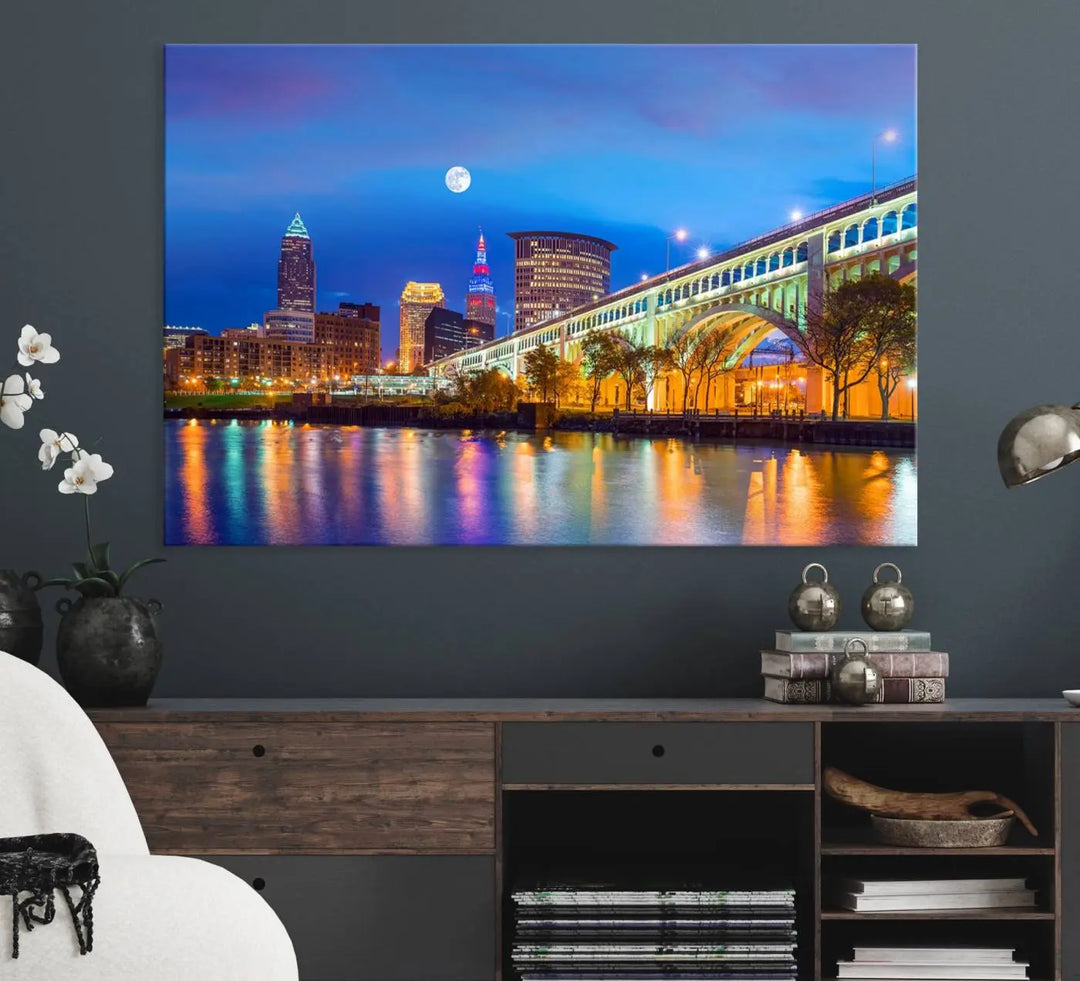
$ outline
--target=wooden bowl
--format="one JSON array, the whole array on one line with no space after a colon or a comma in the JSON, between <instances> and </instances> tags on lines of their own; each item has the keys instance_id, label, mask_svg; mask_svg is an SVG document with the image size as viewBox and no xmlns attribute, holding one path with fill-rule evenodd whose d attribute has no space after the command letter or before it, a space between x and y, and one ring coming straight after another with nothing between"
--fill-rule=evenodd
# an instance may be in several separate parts
<instances>
[{"instance_id":1,"label":"wooden bowl","mask_svg":"<svg viewBox=\"0 0 1080 981\"><path fill-rule=\"evenodd\" d=\"M990 817L952 820L895 818L871 814L871 824L874 839L879 843L902 847L935 848L974 848L997 847L1005 844L1016 819L1013 812L1009 811Z\"/></svg>"}]
</instances>

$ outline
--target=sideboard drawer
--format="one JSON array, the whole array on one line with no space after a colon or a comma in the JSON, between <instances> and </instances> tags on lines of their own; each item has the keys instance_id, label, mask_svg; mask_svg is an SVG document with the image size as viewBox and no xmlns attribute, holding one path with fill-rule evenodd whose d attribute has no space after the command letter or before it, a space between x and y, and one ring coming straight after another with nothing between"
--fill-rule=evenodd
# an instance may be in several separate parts
<instances>
[{"instance_id":1,"label":"sideboard drawer","mask_svg":"<svg viewBox=\"0 0 1080 981\"><path fill-rule=\"evenodd\" d=\"M493 981L496 962L495 858L488 856L218 856L210 859L253 884L282 920L295 946L302 981Z\"/></svg>"},{"instance_id":2,"label":"sideboard drawer","mask_svg":"<svg viewBox=\"0 0 1080 981\"><path fill-rule=\"evenodd\" d=\"M751 785L812 786L814 782L813 726L809 723L681 723L544 722L503 724L502 784L555 785Z\"/></svg>"},{"instance_id":3,"label":"sideboard drawer","mask_svg":"<svg viewBox=\"0 0 1080 981\"><path fill-rule=\"evenodd\" d=\"M257 723L217 721L172 723L101 723L98 727L126 782L153 851L189 854L298 853L486 853L494 850L495 784L494 726L484 723Z\"/></svg>"}]
</instances>

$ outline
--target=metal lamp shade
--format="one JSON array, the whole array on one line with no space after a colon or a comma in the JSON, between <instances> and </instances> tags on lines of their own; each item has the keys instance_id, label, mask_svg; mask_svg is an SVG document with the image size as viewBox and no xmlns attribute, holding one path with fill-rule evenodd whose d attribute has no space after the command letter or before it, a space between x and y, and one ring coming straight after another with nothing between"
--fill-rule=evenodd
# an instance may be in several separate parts
<instances>
[{"instance_id":1,"label":"metal lamp shade","mask_svg":"<svg viewBox=\"0 0 1080 981\"><path fill-rule=\"evenodd\" d=\"M1003 480L1007 487L1015 487L1028 483L1059 469L1080 457L1080 406L1038 405L1014 417L1001 433L998 445L998 463Z\"/></svg>"}]
</instances>

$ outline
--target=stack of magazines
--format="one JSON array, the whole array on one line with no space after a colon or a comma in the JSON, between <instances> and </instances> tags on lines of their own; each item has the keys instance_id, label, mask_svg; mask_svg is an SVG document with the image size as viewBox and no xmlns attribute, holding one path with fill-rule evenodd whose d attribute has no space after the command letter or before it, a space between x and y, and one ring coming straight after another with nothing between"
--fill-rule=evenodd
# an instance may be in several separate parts
<instances>
[{"instance_id":1,"label":"stack of magazines","mask_svg":"<svg viewBox=\"0 0 1080 981\"><path fill-rule=\"evenodd\" d=\"M627 889L608 884L575 884L519 889L512 893L514 908L513 964L521 981L622 981L736 979L748 981L796 981L795 894L792 888L729 891L692 887L664 889Z\"/></svg>"}]
</instances>

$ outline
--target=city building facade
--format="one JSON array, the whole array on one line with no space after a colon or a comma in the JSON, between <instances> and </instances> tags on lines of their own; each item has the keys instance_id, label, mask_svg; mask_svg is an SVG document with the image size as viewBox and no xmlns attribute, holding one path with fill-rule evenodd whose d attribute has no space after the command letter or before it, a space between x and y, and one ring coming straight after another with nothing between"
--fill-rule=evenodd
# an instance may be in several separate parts
<instances>
[{"instance_id":1,"label":"city building facade","mask_svg":"<svg viewBox=\"0 0 1080 981\"><path fill-rule=\"evenodd\" d=\"M496 308L496 293L487 258L487 248L482 229L479 236L472 276L470 277L465 303L465 318L475 322L495 326L497 317Z\"/></svg>"},{"instance_id":2,"label":"city building facade","mask_svg":"<svg viewBox=\"0 0 1080 981\"><path fill-rule=\"evenodd\" d=\"M267 311L264 315L264 336L272 339L302 343L312 343L314 339L314 314L297 310L279 310Z\"/></svg>"},{"instance_id":3,"label":"city building facade","mask_svg":"<svg viewBox=\"0 0 1080 981\"><path fill-rule=\"evenodd\" d=\"M463 321L466 335L466 349L494 340L496 328L495 323L481 322L467 318Z\"/></svg>"},{"instance_id":4,"label":"city building facade","mask_svg":"<svg viewBox=\"0 0 1080 981\"><path fill-rule=\"evenodd\" d=\"M350 317L380 323L381 319L381 309L379 305L368 302L359 303L343 301L338 304L337 315Z\"/></svg>"},{"instance_id":5,"label":"city building facade","mask_svg":"<svg viewBox=\"0 0 1080 981\"><path fill-rule=\"evenodd\" d=\"M611 254L618 246L605 240L591 236L558 231L523 231L508 233L515 243L515 261L514 330L520 330L564 314L575 308L597 301L610 292L611 276Z\"/></svg>"},{"instance_id":6,"label":"city building facade","mask_svg":"<svg viewBox=\"0 0 1080 981\"><path fill-rule=\"evenodd\" d=\"M296 311L310 313L315 312L316 280L316 269L310 236L300 216L297 212L282 238L278 269L277 309L285 311Z\"/></svg>"},{"instance_id":7,"label":"city building facade","mask_svg":"<svg viewBox=\"0 0 1080 981\"><path fill-rule=\"evenodd\" d=\"M469 346L467 331L464 318L461 313L441 307L436 307L428 314L425 323L423 363L428 363L465 349Z\"/></svg>"},{"instance_id":8,"label":"city building facade","mask_svg":"<svg viewBox=\"0 0 1080 981\"><path fill-rule=\"evenodd\" d=\"M189 326L178 326L166 325L163 329L163 342L164 348L181 347L183 346L188 336L197 335L206 335L207 331L203 327Z\"/></svg>"},{"instance_id":9,"label":"city building facade","mask_svg":"<svg viewBox=\"0 0 1080 981\"><path fill-rule=\"evenodd\" d=\"M263 325L257 324L253 324L246 328L227 328L222 331L220 336L233 339L249 339L253 337L257 338L265 335Z\"/></svg>"},{"instance_id":10,"label":"city building facade","mask_svg":"<svg viewBox=\"0 0 1080 981\"><path fill-rule=\"evenodd\" d=\"M437 307L444 307L445 296L440 283L425 283L408 281L400 297L400 323L399 364L401 373L409 373L424 365L424 345L426 320L431 311Z\"/></svg>"},{"instance_id":11,"label":"city building facade","mask_svg":"<svg viewBox=\"0 0 1080 981\"><path fill-rule=\"evenodd\" d=\"M204 335L191 335L182 347L169 348L165 352L165 387L171 391L206 391L210 379L244 388L267 386L301 389L313 385L345 384L353 375L365 373L355 369L358 364L357 349L334 343L305 343L268 338L237 339Z\"/></svg>"},{"instance_id":12,"label":"city building facade","mask_svg":"<svg viewBox=\"0 0 1080 981\"><path fill-rule=\"evenodd\" d=\"M356 316L362 306L353 304L353 310L322 313L316 313L314 320L314 343L331 349L332 359L339 368L348 366L347 375L372 374L378 369L380 360L380 337L379 306L372 304L362 304L366 317Z\"/></svg>"}]
</instances>

